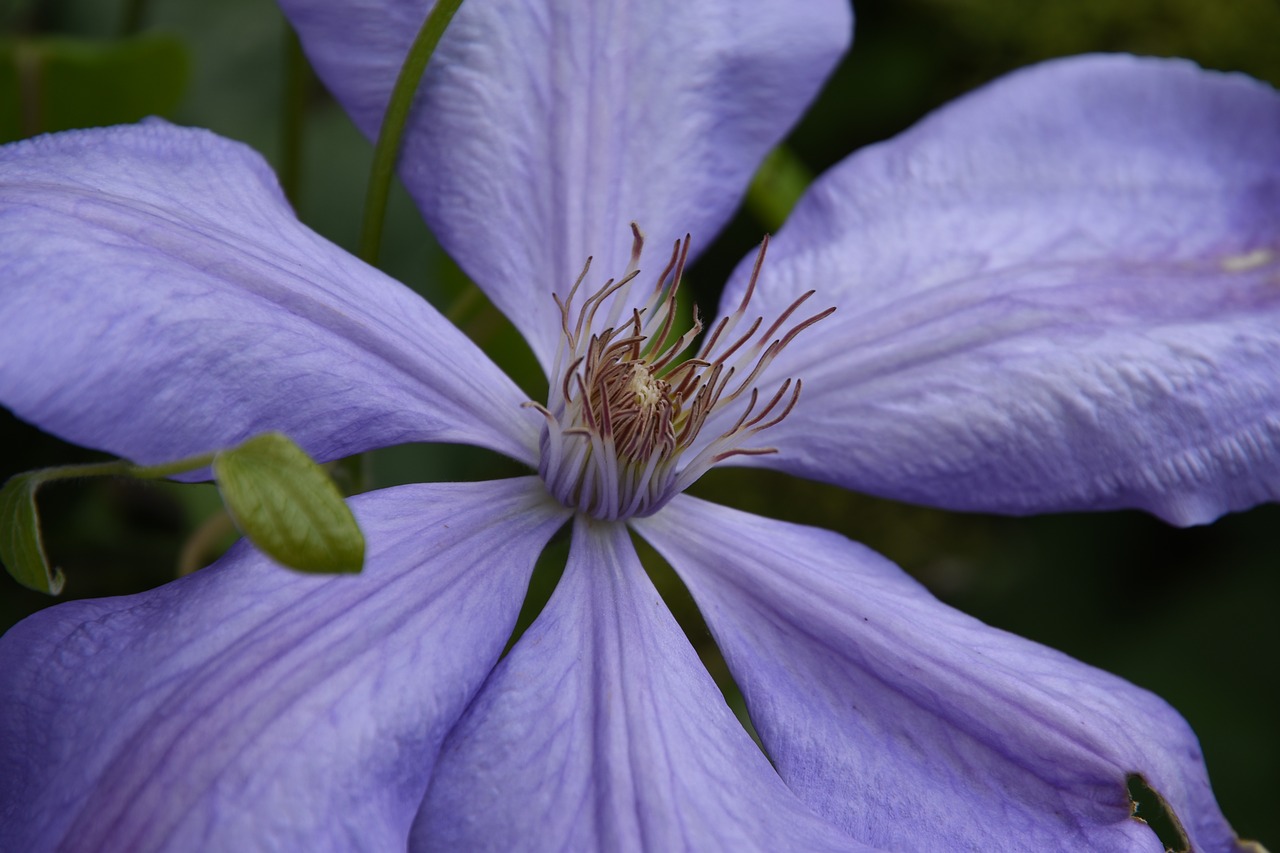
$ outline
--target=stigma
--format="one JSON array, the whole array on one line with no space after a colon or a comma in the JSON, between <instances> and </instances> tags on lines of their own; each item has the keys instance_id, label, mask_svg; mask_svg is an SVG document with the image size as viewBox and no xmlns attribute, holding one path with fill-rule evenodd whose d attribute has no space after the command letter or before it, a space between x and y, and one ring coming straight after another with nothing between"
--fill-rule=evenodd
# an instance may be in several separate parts
<instances>
[{"instance_id":1,"label":"stigma","mask_svg":"<svg viewBox=\"0 0 1280 853\"><path fill-rule=\"evenodd\" d=\"M745 320L767 249L767 237L760 247L744 296L736 310L717 323L694 353L692 346L704 329L695 309L692 325L683 332L676 332L677 295L689 252L690 236L674 244L669 261L653 283L647 302L622 316L640 276L639 263L645 239L634 223L631 260L624 275L606 282L576 305L576 300L590 272L590 258L567 297L554 296L563 326L547 404L526 403L544 415L539 472L551 494L566 506L604 521L651 515L716 464L734 456L775 453L775 448L758 444L755 437L787 417L799 400L803 382L786 377L767 395L756 385L766 367L800 332L829 315L834 307L792 323L792 319L814 291L803 294L766 328L763 317Z\"/></svg>"}]
</instances>

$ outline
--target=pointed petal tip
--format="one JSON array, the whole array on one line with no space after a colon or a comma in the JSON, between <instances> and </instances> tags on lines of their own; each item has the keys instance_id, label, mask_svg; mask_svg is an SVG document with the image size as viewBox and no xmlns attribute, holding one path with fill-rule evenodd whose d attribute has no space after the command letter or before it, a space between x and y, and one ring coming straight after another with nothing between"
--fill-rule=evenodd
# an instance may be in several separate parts
<instances>
[{"instance_id":1,"label":"pointed petal tip","mask_svg":"<svg viewBox=\"0 0 1280 853\"><path fill-rule=\"evenodd\" d=\"M853 15L847 0L816 0L784 5L756 0L621 0L577 5L539 1L526 3L474 2L462 5L425 74L401 159L401 175L442 244L523 333L547 371L553 365L559 329L550 292L567 293L589 255L603 279L626 271L634 221L660 246L688 232L706 246L731 215L759 163L799 117L849 44ZM325 0L286 0L282 3L318 72L367 135L375 133L401 62L425 12L421 4L372 0L356 5Z\"/></svg>"},{"instance_id":2,"label":"pointed petal tip","mask_svg":"<svg viewBox=\"0 0 1280 853\"><path fill-rule=\"evenodd\" d=\"M1188 61L1100 55L1055 60L1014 72L942 108L893 140L860 151L819 178L771 246L758 295L762 308L781 307L818 280L843 310L800 338L774 362L777 375L804 377L807 398L770 436L778 455L740 463L770 466L892 498L962 510L1026 513L1131 507L1144 509L1178 524L1193 524L1280 497L1280 159L1280 92L1242 75L1203 71ZM745 258L721 305L730 312L751 273Z\"/></svg>"},{"instance_id":3,"label":"pointed petal tip","mask_svg":"<svg viewBox=\"0 0 1280 853\"><path fill-rule=\"evenodd\" d=\"M632 525L673 564L686 582L746 698L753 721L778 771L802 800L862 842L886 849L975 849L987 851L1164 849L1152 831L1133 817L1127 779L1137 772L1166 800L1196 849L1230 851L1235 837L1213 798L1196 737L1176 711L1155 695L1042 646L993 629L938 602L922 586L878 554L827 531L769 520L681 496L659 513Z\"/></svg>"},{"instance_id":4,"label":"pointed petal tip","mask_svg":"<svg viewBox=\"0 0 1280 853\"><path fill-rule=\"evenodd\" d=\"M526 480L412 486L370 493L351 500L370 545L369 566L361 576L308 576L279 568L250 548L240 545L216 565L138 596L73 602L40 611L0 637L0 822L7 849L276 849L299 850L403 849L441 742L492 667L513 627L536 555L568 514L546 500L540 481Z\"/></svg>"},{"instance_id":5,"label":"pointed petal tip","mask_svg":"<svg viewBox=\"0 0 1280 853\"><path fill-rule=\"evenodd\" d=\"M279 429L322 461L406 441L456 441L489 447L529 463L536 458L536 427L518 414L524 395L464 336L417 295L323 239L297 221L264 160L246 146L209 133L159 122L66 132L0 147L0 268L5 272L0 311L0 401L19 416L55 434L147 465L225 448L258 433Z\"/></svg>"}]
</instances>

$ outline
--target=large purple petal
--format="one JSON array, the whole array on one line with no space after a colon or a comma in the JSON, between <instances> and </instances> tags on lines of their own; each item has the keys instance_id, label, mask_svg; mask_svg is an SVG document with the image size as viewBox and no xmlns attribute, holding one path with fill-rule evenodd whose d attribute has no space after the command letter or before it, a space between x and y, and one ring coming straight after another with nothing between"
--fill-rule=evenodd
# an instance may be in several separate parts
<instances>
[{"instance_id":1,"label":"large purple petal","mask_svg":"<svg viewBox=\"0 0 1280 853\"><path fill-rule=\"evenodd\" d=\"M896 850L1067 851L1161 851L1154 833L1131 816L1126 776L1139 773L1171 806L1198 852L1241 850L1213 799L1196 739L1178 714L1151 693L1042 646L993 629L942 604L886 559L833 533L770 520L682 496L635 527L682 573L743 691L754 723L782 778L805 802L864 842Z\"/></svg>"},{"instance_id":2,"label":"large purple petal","mask_svg":"<svg viewBox=\"0 0 1280 853\"><path fill-rule=\"evenodd\" d=\"M322 460L400 442L433 440L479 444L529 462L536 459L537 417L519 409L525 396L467 339L418 296L300 225L263 160L247 147L202 132L151 121L143 125L64 133L0 148L0 402L21 417L65 438L149 464L220 448L265 430L282 430Z\"/></svg>"},{"instance_id":3,"label":"large purple petal","mask_svg":"<svg viewBox=\"0 0 1280 853\"><path fill-rule=\"evenodd\" d=\"M444 246L522 331L546 368L552 364L561 325L551 292L566 293L592 255L595 284L626 272L631 243L629 222L637 222L650 238L644 269L656 276L675 240L690 232L699 246L709 242L733 211L759 161L798 118L850 40L851 14L846 0L814 0L793 4L752 0L470 0L458 12L429 66L406 136L400 173ZM396 74L430 4L419 0L281 0L318 72L367 135L376 135Z\"/></svg>"},{"instance_id":4,"label":"large purple petal","mask_svg":"<svg viewBox=\"0 0 1280 853\"><path fill-rule=\"evenodd\" d=\"M412 838L414 850L805 850L864 849L819 819L790 793L736 720L640 566L624 526L577 519L567 571L547 607L498 668L444 746Z\"/></svg>"},{"instance_id":5,"label":"large purple petal","mask_svg":"<svg viewBox=\"0 0 1280 853\"><path fill-rule=\"evenodd\" d=\"M312 576L283 570L243 545L211 568L142 595L64 604L34 615L0 638L0 835L11 850L403 850L440 744L494 664L513 626L536 555L566 515L533 478L483 483L411 486L355 497L352 504L370 545L366 570L359 576Z\"/></svg>"},{"instance_id":6,"label":"large purple petal","mask_svg":"<svg viewBox=\"0 0 1280 853\"><path fill-rule=\"evenodd\" d=\"M1176 523L1197 523L1280 495L1280 93L1248 78L1202 71L1183 61L1094 56L1053 62L1015 73L934 114L906 134L852 156L815 185L770 249L758 295L766 316L810 288L839 311L800 336L777 363L775 376L803 376L805 394L792 416L766 436L782 453L748 460L886 496L954 508L1008 512L1141 507ZM745 270L740 270L724 304L735 306Z\"/></svg>"}]
</instances>

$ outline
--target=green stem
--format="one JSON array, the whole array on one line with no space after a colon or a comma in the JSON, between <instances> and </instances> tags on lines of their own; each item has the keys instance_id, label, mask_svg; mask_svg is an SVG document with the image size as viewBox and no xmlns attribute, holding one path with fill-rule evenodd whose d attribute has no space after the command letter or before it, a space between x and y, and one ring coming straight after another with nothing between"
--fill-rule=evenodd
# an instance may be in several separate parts
<instances>
[{"instance_id":1,"label":"green stem","mask_svg":"<svg viewBox=\"0 0 1280 853\"><path fill-rule=\"evenodd\" d=\"M478 288L468 282L444 312L444 316L455 326L461 326L462 320L481 302L481 294Z\"/></svg>"},{"instance_id":2,"label":"green stem","mask_svg":"<svg viewBox=\"0 0 1280 853\"><path fill-rule=\"evenodd\" d=\"M14 62L19 103L19 130L24 138L38 135L44 131L43 98L43 67L46 59L38 47L26 40L18 40L14 50Z\"/></svg>"},{"instance_id":3,"label":"green stem","mask_svg":"<svg viewBox=\"0 0 1280 853\"><path fill-rule=\"evenodd\" d=\"M279 176L282 189L292 204L297 207L301 181L303 136L311 79L310 67L295 31L286 23L285 32L285 86L281 133L280 171Z\"/></svg>"},{"instance_id":4,"label":"green stem","mask_svg":"<svg viewBox=\"0 0 1280 853\"><path fill-rule=\"evenodd\" d=\"M767 156L757 171L748 189L745 205L766 231L774 232L780 229L797 203L813 180L812 173L799 157L784 145L779 145Z\"/></svg>"},{"instance_id":5,"label":"green stem","mask_svg":"<svg viewBox=\"0 0 1280 853\"><path fill-rule=\"evenodd\" d=\"M173 475L209 467L217 456L217 452L210 452L170 463L152 466L135 466L126 464L125 474L132 477L143 479L160 479L169 477Z\"/></svg>"},{"instance_id":6,"label":"green stem","mask_svg":"<svg viewBox=\"0 0 1280 853\"><path fill-rule=\"evenodd\" d=\"M120 35L124 37L134 35L140 31L144 20L148 0L125 0L123 14L121 20Z\"/></svg>"},{"instance_id":7,"label":"green stem","mask_svg":"<svg viewBox=\"0 0 1280 853\"><path fill-rule=\"evenodd\" d=\"M42 483L60 480L99 476L125 476L141 479L160 479L210 466L217 453L207 453L172 462L151 466L139 466L125 460L115 460L107 462L55 467L31 472L32 476Z\"/></svg>"},{"instance_id":8,"label":"green stem","mask_svg":"<svg viewBox=\"0 0 1280 853\"><path fill-rule=\"evenodd\" d=\"M367 192L359 251L359 256L368 263L375 264L378 256L388 197L405 125L423 73L447 26L463 0L437 0L426 19L407 55L392 92L376 144Z\"/></svg>"}]
</instances>

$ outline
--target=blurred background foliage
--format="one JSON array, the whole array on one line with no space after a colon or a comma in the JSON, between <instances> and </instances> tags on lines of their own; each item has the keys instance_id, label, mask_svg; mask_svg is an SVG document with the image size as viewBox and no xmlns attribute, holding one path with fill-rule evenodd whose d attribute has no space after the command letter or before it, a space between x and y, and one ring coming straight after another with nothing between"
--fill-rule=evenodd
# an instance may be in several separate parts
<instances>
[{"instance_id":1,"label":"blurred background foliage","mask_svg":"<svg viewBox=\"0 0 1280 853\"><path fill-rule=\"evenodd\" d=\"M1156 691L1186 715L1200 736L1221 805L1241 835L1280 846L1280 729L1275 708L1280 694L1280 642L1277 625L1280 507L1264 507L1183 531L1136 512L1015 519L944 512L898 504L765 472L728 469L711 472L694 493L761 514L832 528L879 549L918 577L944 600L994 625L1043 642ZM350 250L356 245L371 148L309 74L271 0L122 0L0 0L0 141L62 128L130 121L152 114L211 129L255 146L276 166L304 222ZM1208 67L1245 72L1280 86L1280 4L1274 0L1133 0L1124 4L1103 0L867 0L859 3L855 47L791 138L780 168L761 178L748 204L691 270L690 279L703 312L714 311L720 283L785 210L796 184L858 148L906 128L930 109L1011 69L1057 55L1100 50L1187 56ZM69 576L65 597L123 594L150 588L208 560L232 538L213 487L103 480L53 485L40 496L48 551ZM380 265L446 311L538 400L546 388L519 336L436 247L403 191L393 197ZM374 484L485 478L524 472L510 462L470 448L410 446L373 454ZM21 470L102 458L43 434L0 409L0 481ZM642 548L651 571L732 703L740 703L694 607L673 573ZM19 586L0 576L0 629L53 602ZM564 562L565 544L558 540L543 557L523 619L532 619Z\"/></svg>"}]
</instances>

